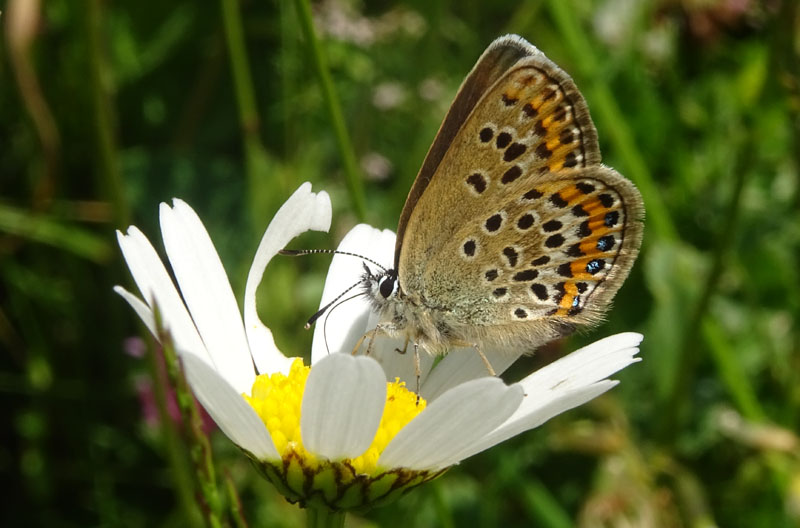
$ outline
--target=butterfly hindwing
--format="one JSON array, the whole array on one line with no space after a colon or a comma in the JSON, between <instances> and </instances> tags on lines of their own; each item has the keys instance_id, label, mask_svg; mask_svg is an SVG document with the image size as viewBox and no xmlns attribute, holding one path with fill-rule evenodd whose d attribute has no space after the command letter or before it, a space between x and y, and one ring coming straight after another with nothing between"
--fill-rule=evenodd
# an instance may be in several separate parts
<instances>
[{"instance_id":1,"label":"butterfly hindwing","mask_svg":"<svg viewBox=\"0 0 800 528\"><path fill-rule=\"evenodd\" d=\"M638 192L632 184L612 169L600 165L531 179L514 187L510 199L495 203L496 207L463 226L443 248L444 252L458 255L458 270L466 291L455 308L462 320L477 324L493 324L551 319L570 324L595 322L605 310L609 301L624 280L636 255L641 239L641 211ZM435 284L444 280L442 276L435 276L437 267L430 267L426 282Z\"/></svg>"}]
</instances>

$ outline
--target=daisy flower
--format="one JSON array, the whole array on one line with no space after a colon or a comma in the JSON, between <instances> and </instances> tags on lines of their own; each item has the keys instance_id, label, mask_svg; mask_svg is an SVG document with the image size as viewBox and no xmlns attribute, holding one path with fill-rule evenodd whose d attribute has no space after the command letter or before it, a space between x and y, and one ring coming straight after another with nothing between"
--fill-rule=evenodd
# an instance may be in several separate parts
<instances>
[{"instance_id":1,"label":"daisy flower","mask_svg":"<svg viewBox=\"0 0 800 528\"><path fill-rule=\"evenodd\" d=\"M197 214L182 200L160 206L160 221L163 241L177 287L148 239L134 225L117 237L141 298L119 286L115 288L156 336L155 307L181 359L190 387L222 431L252 459L257 467L290 501L325 511L362 510L390 501L416 486L434 478L462 460L547 421L554 416L600 395L617 383L606 378L635 361L642 335L627 332L606 338L565 356L511 386L490 375L474 349L453 350L440 361L421 353L421 375L417 380L412 355L396 352L404 343L383 337L375 339L369 356L351 354L358 341L377 322L363 296L340 303L316 323L310 366L282 354L256 312L256 289L270 260L296 236L308 230L329 230L331 218L330 200L326 192L312 193L310 183L303 184L278 211L261 240L247 279L242 316L215 248ZM390 266L393 259L394 233L360 225L352 229L338 247ZM355 257L336 255L331 263L322 298L322 306L359 280L363 265ZM520 354L491 350L485 351L496 372L502 373Z\"/></svg>"}]
</instances>

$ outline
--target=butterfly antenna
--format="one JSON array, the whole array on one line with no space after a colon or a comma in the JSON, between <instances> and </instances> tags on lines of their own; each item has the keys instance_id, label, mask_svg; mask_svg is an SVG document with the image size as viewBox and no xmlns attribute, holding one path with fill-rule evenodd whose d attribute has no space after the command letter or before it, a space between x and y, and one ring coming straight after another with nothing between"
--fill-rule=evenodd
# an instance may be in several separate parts
<instances>
[{"instance_id":1,"label":"butterfly antenna","mask_svg":"<svg viewBox=\"0 0 800 528\"><path fill-rule=\"evenodd\" d=\"M337 307L346 302L353 299L366 294L365 292L362 292L351 296L340 301L328 311L324 320L323 325L323 335L326 347L328 354L330 354L330 350L328 345L327 332L327 325L328 319L330 315ZM353 289L351 287L340 295L333 302L340 298L350 289Z\"/></svg>"},{"instance_id":2,"label":"butterfly antenna","mask_svg":"<svg viewBox=\"0 0 800 528\"><path fill-rule=\"evenodd\" d=\"M338 301L346 294L354 288L362 283L362 279L358 281L346 289L330 302L323 307L317 312L309 318L305 325L305 329L309 329L328 309Z\"/></svg>"},{"instance_id":3,"label":"butterfly antenna","mask_svg":"<svg viewBox=\"0 0 800 528\"><path fill-rule=\"evenodd\" d=\"M296 250L284 249L279 251L279 254L287 256L298 256L314 254L337 254L356 257L373 264L378 267L383 271L387 271L387 268L383 266L376 261L362 255L343 251L327 249L308 249Z\"/></svg>"}]
</instances>

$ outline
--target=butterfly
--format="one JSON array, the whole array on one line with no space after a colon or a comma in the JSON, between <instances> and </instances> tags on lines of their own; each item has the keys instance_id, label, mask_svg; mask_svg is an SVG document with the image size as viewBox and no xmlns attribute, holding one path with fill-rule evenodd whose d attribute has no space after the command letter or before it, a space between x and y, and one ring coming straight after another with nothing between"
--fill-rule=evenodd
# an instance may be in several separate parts
<instances>
[{"instance_id":1,"label":"butterfly","mask_svg":"<svg viewBox=\"0 0 800 528\"><path fill-rule=\"evenodd\" d=\"M569 75L523 38L511 34L496 39L484 52L462 84L438 132L409 193L398 224L393 268L376 272L365 270L361 286L381 321L373 333L399 337L437 356L455 347L475 347L490 371L494 373L482 350L488 348L532 350L577 328L598 324L631 269L641 244L644 209L641 195L633 184L614 169L602 165L597 136L586 102Z\"/></svg>"}]
</instances>

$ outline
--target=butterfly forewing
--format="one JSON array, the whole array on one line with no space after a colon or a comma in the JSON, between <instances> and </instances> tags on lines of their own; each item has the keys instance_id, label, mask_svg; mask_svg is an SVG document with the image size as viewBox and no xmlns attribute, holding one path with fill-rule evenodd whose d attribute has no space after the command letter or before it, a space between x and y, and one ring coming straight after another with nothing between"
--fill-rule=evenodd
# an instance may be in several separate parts
<instances>
[{"instance_id":1,"label":"butterfly forewing","mask_svg":"<svg viewBox=\"0 0 800 528\"><path fill-rule=\"evenodd\" d=\"M613 170L601 166L595 131L584 101L570 77L530 45L527 53L488 87L466 117L423 187L417 182L412 190L399 229L398 258L400 285L405 292L415 292L422 303L435 309L445 308L443 317L455 324L493 326L547 320L582 323L595 321L628 273L640 241L641 198L633 185ZM469 77L459 93L475 91Z\"/></svg>"},{"instance_id":2,"label":"butterfly forewing","mask_svg":"<svg viewBox=\"0 0 800 528\"><path fill-rule=\"evenodd\" d=\"M583 100L569 77L537 49L518 36L509 35L497 39L486 50L465 79L441 125L410 191L398 223L395 257L395 269L399 264L399 256L407 223L420 197L427 187L464 123L487 92L499 79L524 62L530 64L550 77L553 84L562 86L559 94L576 101L576 113L585 117L582 142L588 150L588 158L596 157L599 162L595 133Z\"/></svg>"}]
</instances>

